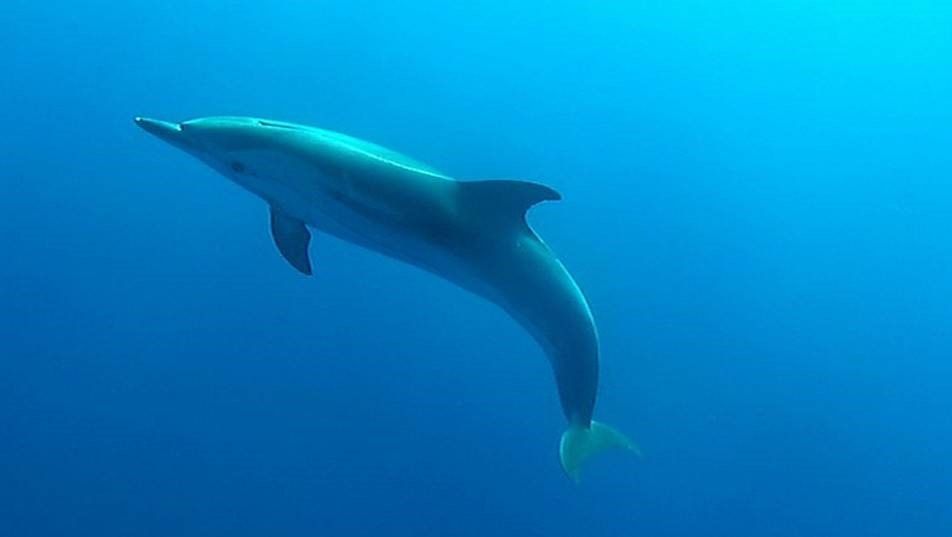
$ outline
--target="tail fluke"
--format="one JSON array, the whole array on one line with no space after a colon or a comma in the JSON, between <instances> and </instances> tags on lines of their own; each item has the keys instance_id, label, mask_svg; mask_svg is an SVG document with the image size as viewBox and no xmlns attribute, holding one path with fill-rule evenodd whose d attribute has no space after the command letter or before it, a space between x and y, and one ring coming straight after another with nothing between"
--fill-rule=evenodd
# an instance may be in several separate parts
<instances>
[{"instance_id":1,"label":"tail fluke","mask_svg":"<svg viewBox=\"0 0 952 537\"><path fill-rule=\"evenodd\" d=\"M641 452L637 445L621 433L606 425L593 420L588 428L572 425L562 435L560 445L560 457L562 466L566 474L578 483L581 465L592 456L598 453L615 448L627 450L641 457Z\"/></svg>"}]
</instances>

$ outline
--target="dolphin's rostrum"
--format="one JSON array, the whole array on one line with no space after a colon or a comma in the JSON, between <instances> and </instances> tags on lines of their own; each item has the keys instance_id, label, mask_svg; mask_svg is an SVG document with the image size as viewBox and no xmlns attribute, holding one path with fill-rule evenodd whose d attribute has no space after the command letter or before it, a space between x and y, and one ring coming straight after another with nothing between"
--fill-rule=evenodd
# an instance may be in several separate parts
<instances>
[{"instance_id":1,"label":"dolphin's rostrum","mask_svg":"<svg viewBox=\"0 0 952 537\"><path fill-rule=\"evenodd\" d=\"M573 278L525 220L525 212L537 202L561 199L557 191L537 183L510 180L458 181L431 167L374 144L331 131L289 123L246 117L210 117L175 123L143 118L134 120L143 129L201 160L270 204L272 236L282 256L300 273L311 274L308 246L311 236L308 226L424 269L499 305L533 335L551 361L568 427L560 442L560 458L565 472L577 481L581 464L592 454L615 446L638 452L637 447L620 432L592 420L598 381L598 338L589 306Z\"/></svg>"}]
</instances>

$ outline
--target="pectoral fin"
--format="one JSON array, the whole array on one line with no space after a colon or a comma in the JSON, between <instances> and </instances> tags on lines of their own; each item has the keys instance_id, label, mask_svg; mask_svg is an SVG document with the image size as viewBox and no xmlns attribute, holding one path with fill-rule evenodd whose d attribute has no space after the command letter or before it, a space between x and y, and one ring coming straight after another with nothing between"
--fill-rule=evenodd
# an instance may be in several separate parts
<instances>
[{"instance_id":1,"label":"pectoral fin","mask_svg":"<svg viewBox=\"0 0 952 537\"><path fill-rule=\"evenodd\" d=\"M311 235L304 223L285 214L272 206L270 216L271 234L278 249L284 258L296 269L306 275L311 275L312 271L308 251Z\"/></svg>"}]
</instances>

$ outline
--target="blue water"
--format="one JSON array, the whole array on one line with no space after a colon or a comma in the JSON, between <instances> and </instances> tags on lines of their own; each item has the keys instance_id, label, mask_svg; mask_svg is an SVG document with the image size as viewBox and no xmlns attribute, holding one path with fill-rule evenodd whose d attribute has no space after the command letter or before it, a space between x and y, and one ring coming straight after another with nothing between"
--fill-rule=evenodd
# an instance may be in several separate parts
<instances>
[{"instance_id":1,"label":"blue water","mask_svg":"<svg viewBox=\"0 0 952 537\"><path fill-rule=\"evenodd\" d=\"M949 536L952 522L952 7L940 1L606 2L263 1L5 1L0 11L0 185L0 536L213 536L274 535L497 536ZM135 114L174 120L217 114L253 115L319 125L388 145L461 178L525 178L552 184L566 199L532 209L532 225L561 256L590 299L602 337L602 381L596 416L631 434L646 452L643 459L614 454L592 462L576 486L559 469L556 444L564 425L548 365L534 342L498 309L420 271L321 235L312 242L315 276L306 279L288 266L271 245L264 203L132 125Z\"/></svg>"}]
</instances>

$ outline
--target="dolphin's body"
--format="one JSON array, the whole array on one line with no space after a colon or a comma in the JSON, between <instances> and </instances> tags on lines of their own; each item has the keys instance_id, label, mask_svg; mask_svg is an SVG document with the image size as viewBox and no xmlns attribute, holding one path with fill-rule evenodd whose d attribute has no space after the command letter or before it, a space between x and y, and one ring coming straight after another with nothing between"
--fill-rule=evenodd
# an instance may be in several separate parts
<instances>
[{"instance_id":1,"label":"dolphin's body","mask_svg":"<svg viewBox=\"0 0 952 537\"><path fill-rule=\"evenodd\" d=\"M637 450L622 434L592 420L598 381L598 337L588 304L569 272L525 222L526 210L539 201L561 199L559 194L545 185L520 181L457 181L430 167L382 147L338 133L301 125L244 117L212 117L174 123L136 117L136 123L145 130L195 156L271 205L271 233L281 254L302 274L312 273L308 252L310 227L427 270L497 304L522 325L544 349L554 370L562 407L569 424L560 444L560 457L566 474L577 480L581 463L591 454L613 446Z\"/></svg>"}]
</instances>

